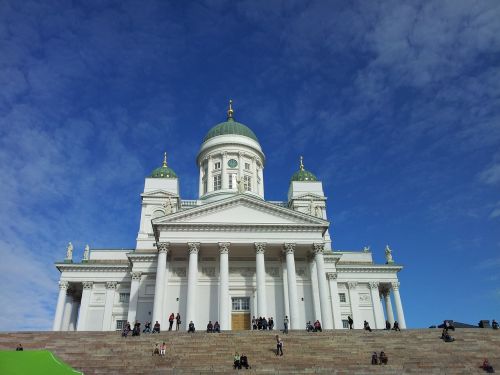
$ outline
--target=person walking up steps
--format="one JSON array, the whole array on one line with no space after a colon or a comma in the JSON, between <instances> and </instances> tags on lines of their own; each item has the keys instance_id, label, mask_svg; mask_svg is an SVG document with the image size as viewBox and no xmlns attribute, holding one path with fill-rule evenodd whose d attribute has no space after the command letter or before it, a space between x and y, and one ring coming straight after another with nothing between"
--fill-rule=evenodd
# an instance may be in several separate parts
<instances>
[{"instance_id":1,"label":"person walking up steps","mask_svg":"<svg viewBox=\"0 0 500 375\"><path fill-rule=\"evenodd\" d=\"M289 321L288 316L285 316L284 321L284 328L283 333L288 334L288 327Z\"/></svg>"},{"instance_id":2,"label":"person walking up steps","mask_svg":"<svg viewBox=\"0 0 500 375\"><path fill-rule=\"evenodd\" d=\"M283 342L279 335L276 335L276 343L277 347L276 356L281 355L279 356L283 356Z\"/></svg>"}]
</instances>

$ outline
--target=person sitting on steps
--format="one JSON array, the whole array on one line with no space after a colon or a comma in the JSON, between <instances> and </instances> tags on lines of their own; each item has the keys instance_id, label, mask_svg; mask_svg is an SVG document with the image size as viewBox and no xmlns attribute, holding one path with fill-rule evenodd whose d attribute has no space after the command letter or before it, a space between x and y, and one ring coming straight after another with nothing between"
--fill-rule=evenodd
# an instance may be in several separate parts
<instances>
[{"instance_id":1,"label":"person sitting on steps","mask_svg":"<svg viewBox=\"0 0 500 375\"><path fill-rule=\"evenodd\" d=\"M240 358L241 360L239 353L237 352L236 351L233 357L234 362L233 367L235 369L241 369L241 365Z\"/></svg>"},{"instance_id":2,"label":"person sitting on steps","mask_svg":"<svg viewBox=\"0 0 500 375\"><path fill-rule=\"evenodd\" d=\"M241 367L245 367L245 369L248 369L252 367L249 365L247 356L244 354L242 354L240 358L240 369Z\"/></svg>"},{"instance_id":3,"label":"person sitting on steps","mask_svg":"<svg viewBox=\"0 0 500 375\"><path fill-rule=\"evenodd\" d=\"M364 330L366 330L370 332L372 332L372 330L368 322L365 319L364 324Z\"/></svg>"},{"instance_id":4,"label":"person sitting on steps","mask_svg":"<svg viewBox=\"0 0 500 375\"><path fill-rule=\"evenodd\" d=\"M23 347L22 344L20 344L16 347L16 351L23 351Z\"/></svg>"},{"instance_id":5,"label":"person sitting on steps","mask_svg":"<svg viewBox=\"0 0 500 375\"><path fill-rule=\"evenodd\" d=\"M158 343L156 343L152 353L152 356L158 355L159 356L160 354L159 347Z\"/></svg>"},{"instance_id":6,"label":"person sitting on steps","mask_svg":"<svg viewBox=\"0 0 500 375\"><path fill-rule=\"evenodd\" d=\"M374 365L378 365L379 361L378 363L378 357L377 352L373 352L371 359L371 364Z\"/></svg>"},{"instance_id":7,"label":"person sitting on steps","mask_svg":"<svg viewBox=\"0 0 500 375\"><path fill-rule=\"evenodd\" d=\"M456 340L452 337L450 335L446 329L447 328L443 328L442 334L440 338L444 340L444 342L452 342Z\"/></svg>"},{"instance_id":8,"label":"person sitting on steps","mask_svg":"<svg viewBox=\"0 0 500 375\"><path fill-rule=\"evenodd\" d=\"M154 334L155 333L160 333L160 324L157 320L156 323L154 325L152 333Z\"/></svg>"},{"instance_id":9,"label":"person sitting on steps","mask_svg":"<svg viewBox=\"0 0 500 375\"><path fill-rule=\"evenodd\" d=\"M397 331L401 331L400 330L399 324L396 320L393 325L393 330Z\"/></svg>"},{"instance_id":10,"label":"person sitting on steps","mask_svg":"<svg viewBox=\"0 0 500 375\"><path fill-rule=\"evenodd\" d=\"M492 321L492 328L496 330L499 329L499 324L494 318Z\"/></svg>"},{"instance_id":11,"label":"person sitting on steps","mask_svg":"<svg viewBox=\"0 0 500 375\"><path fill-rule=\"evenodd\" d=\"M314 324L314 332L322 332L321 322L320 324L319 320L316 320Z\"/></svg>"},{"instance_id":12,"label":"person sitting on steps","mask_svg":"<svg viewBox=\"0 0 500 375\"><path fill-rule=\"evenodd\" d=\"M388 358L384 351L381 351L379 357L379 364L382 364L387 365L388 361Z\"/></svg>"},{"instance_id":13,"label":"person sitting on steps","mask_svg":"<svg viewBox=\"0 0 500 375\"><path fill-rule=\"evenodd\" d=\"M143 333L151 333L151 322L146 322L145 325L145 329L144 327Z\"/></svg>"},{"instance_id":14,"label":"person sitting on steps","mask_svg":"<svg viewBox=\"0 0 500 375\"><path fill-rule=\"evenodd\" d=\"M212 333L214 332L213 325L211 321L209 321L209 323L207 325L207 333Z\"/></svg>"},{"instance_id":15,"label":"person sitting on steps","mask_svg":"<svg viewBox=\"0 0 500 375\"><path fill-rule=\"evenodd\" d=\"M488 373L493 373L495 372L493 368L490 364L488 360L488 359L485 358L482 365L479 367L481 368Z\"/></svg>"},{"instance_id":16,"label":"person sitting on steps","mask_svg":"<svg viewBox=\"0 0 500 375\"><path fill-rule=\"evenodd\" d=\"M130 331L131 331L130 324L127 322L124 326L123 330L122 331L122 337L127 337Z\"/></svg>"},{"instance_id":17,"label":"person sitting on steps","mask_svg":"<svg viewBox=\"0 0 500 375\"><path fill-rule=\"evenodd\" d=\"M188 332L191 333L195 333L195 326L193 322L194 321L190 321L190 322L188 326Z\"/></svg>"},{"instance_id":18,"label":"person sitting on steps","mask_svg":"<svg viewBox=\"0 0 500 375\"><path fill-rule=\"evenodd\" d=\"M391 323L387 320L386 319L385 329L387 330L391 330Z\"/></svg>"},{"instance_id":19,"label":"person sitting on steps","mask_svg":"<svg viewBox=\"0 0 500 375\"><path fill-rule=\"evenodd\" d=\"M306 331L309 332L313 332L314 330L314 328L310 321L306 323Z\"/></svg>"}]
</instances>

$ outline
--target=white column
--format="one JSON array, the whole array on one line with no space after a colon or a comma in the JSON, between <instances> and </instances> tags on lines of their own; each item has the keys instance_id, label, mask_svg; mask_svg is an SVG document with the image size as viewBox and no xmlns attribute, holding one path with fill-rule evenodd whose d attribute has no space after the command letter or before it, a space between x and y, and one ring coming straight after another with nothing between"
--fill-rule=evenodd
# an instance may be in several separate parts
<instances>
[{"instance_id":1,"label":"white column","mask_svg":"<svg viewBox=\"0 0 500 375\"><path fill-rule=\"evenodd\" d=\"M200 161L199 172L199 197L200 197L204 194L203 187L203 161Z\"/></svg>"},{"instance_id":2,"label":"white column","mask_svg":"<svg viewBox=\"0 0 500 375\"><path fill-rule=\"evenodd\" d=\"M221 185L222 189L228 189L228 176L226 172L227 168L227 152L223 152L222 154L221 152Z\"/></svg>"},{"instance_id":3,"label":"white column","mask_svg":"<svg viewBox=\"0 0 500 375\"><path fill-rule=\"evenodd\" d=\"M258 315L264 317L268 316L267 308L266 289L266 281L265 258L265 251L266 243L254 243L255 250L256 254L256 270L257 292L257 301Z\"/></svg>"},{"instance_id":4,"label":"white column","mask_svg":"<svg viewBox=\"0 0 500 375\"><path fill-rule=\"evenodd\" d=\"M260 194L263 199L264 199L264 184L263 171L264 167L262 164L260 171L261 190Z\"/></svg>"},{"instance_id":5,"label":"white column","mask_svg":"<svg viewBox=\"0 0 500 375\"><path fill-rule=\"evenodd\" d=\"M340 308L340 302L337 281L337 273L328 273L327 275L329 282L331 301L332 310L334 323L334 329L343 329L343 325L341 317Z\"/></svg>"},{"instance_id":6,"label":"white column","mask_svg":"<svg viewBox=\"0 0 500 375\"><path fill-rule=\"evenodd\" d=\"M324 264L324 257L323 253L324 249L324 243L315 243L313 244L318 280L318 286L320 298L321 312L322 317L323 321L321 322L324 329L333 329L332 315L330 311L330 304L328 301L328 294L326 276Z\"/></svg>"},{"instance_id":7,"label":"white column","mask_svg":"<svg viewBox=\"0 0 500 375\"><path fill-rule=\"evenodd\" d=\"M359 295L356 289L358 283L356 282L348 282L349 297L350 301L351 309L351 317L354 321L353 328L362 328L364 324L360 321L361 317L359 313Z\"/></svg>"},{"instance_id":8,"label":"white column","mask_svg":"<svg viewBox=\"0 0 500 375\"><path fill-rule=\"evenodd\" d=\"M207 180L207 192L212 192L214 187L213 184L213 176L212 172L213 168L213 160L211 155L209 155L208 158Z\"/></svg>"},{"instance_id":9,"label":"white column","mask_svg":"<svg viewBox=\"0 0 500 375\"><path fill-rule=\"evenodd\" d=\"M257 179L257 173L256 162L255 157L252 157L251 165L252 175L252 187L251 191L252 191L258 194Z\"/></svg>"},{"instance_id":10,"label":"white column","mask_svg":"<svg viewBox=\"0 0 500 375\"><path fill-rule=\"evenodd\" d=\"M67 291L69 286L69 282L65 281L59 281L59 292L56 309L55 316L53 324L53 331L60 331L61 329L64 310L66 302Z\"/></svg>"},{"instance_id":11,"label":"white column","mask_svg":"<svg viewBox=\"0 0 500 375\"><path fill-rule=\"evenodd\" d=\"M219 243L220 261L220 276L219 299L219 318L218 320L222 330L229 330L230 328L229 324L230 320L229 297L229 259L228 261L230 243Z\"/></svg>"},{"instance_id":12,"label":"white column","mask_svg":"<svg viewBox=\"0 0 500 375\"><path fill-rule=\"evenodd\" d=\"M375 328L380 329L385 329L385 324L382 307L380 301L379 286L379 282L370 282L369 284L371 295L373 310L374 317L375 321Z\"/></svg>"},{"instance_id":13,"label":"white column","mask_svg":"<svg viewBox=\"0 0 500 375\"><path fill-rule=\"evenodd\" d=\"M286 259L283 255L281 259L282 265L282 270L283 284L284 304L284 308L285 314L286 316L290 316L289 303L289 296L288 285L287 274Z\"/></svg>"},{"instance_id":14,"label":"white column","mask_svg":"<svg viewBox=\"0 0 500 375\"><path fill-rule=\"evenodd\" d=\"M70 319L68 327L68 331L76 331L79 309L80 305L76 298L73 298L73 301L72 306Z\"/></svg>"},{"instance_id":15,"label":"white column","mask_svg":"<svg viewBox=\"0 0 500 375\"><path fill-rule=\"evenodd\" d=\"M385 290L383 293L385 304L387 316L387 320L393 325L395 320L394 321L394 316L393 312L392 305L390 297L390 290Z\"/></svg>"},{"instance_id":16,"label":"white column","mask_svg":"<svg viewBox=\"0 0 500 375\"><path fill-rule=\"evenodd\" d=\"M154 300L153 313L152 324L153 326L157 320L161 324L166 322L166 318L165 320L161 319L164 317L163 311L163 297L165 293L165 274L166 270L167 256L169 244L168 242L159 242L157 245L158 253L157 266L156 279ZM133 321L128 321L132 324L133 324Z\"/></svg>"},{"instance_id":17,"label":"white column","mask_svg":"<svg viewBox=\"0 0 500 375\"><path fill-rule=\"evenodd\" d=\"M198 254L200 246L200 243L188 243L189 249L189 260L188 281L187 298L186 321L186 326L187 328L191 320L196 325L195 317L196 305L197 280L198 274Z\"/></svg>"},{"instance_id":18,"label":"white column","mask_svg":"<svg viewBox=\"0 0 500 375\"><path fill-rule=\"evenodd\" d=\"M131 283L129 303L129 307L127 319L132 325L136 321L137 309L139 289L142 273L140 272L131 272ZM156 299L156 294L155 297Z\"/></svg>"},{"instance_id":19,"label":"white column","mask_svg":"<svg viewBox=\"0 0 500 375\"><path fill-rule=\"evenodd\" d=\"M284 246L285 246L287 269L288 282L289 296L289 301L290 313L289 317L291 329L301 329L303 325L299 320L299 314L298 303L297 290L296 277L294 255L295 247L295 243L285 243Z\"/></svg>"},{"instance_id":20,"label":"white column","mask_svg":"<svg viewBox=\"0 0 500 375\"><path fill-rule=\"evenodd\" d=\"M77 331L84 331L86 328L86 322L88 309L90 301L90 298L92 291L93 282L89 281L85 281L83 284L82 298L81 299L80 308L77 325Z\"/></svg>"},{"instance_id":21,"label":"white column","mask_svg":"<svg viewBox=\"0 0 500 375\"><path fill-rule=\"evenodd\" d=\"M115 330L111 327L112 317L112 312L114 303L116 287L117 287L117 282L106 282L106 289L105 304L103 320L102 331L111 331ZM133 324L132 322L131 320L131 324Z\"/></svg>"},{"instance_id":22,"label":"white column","mask_svg":"<svg viewBox=\"0 0 500 375\"><path fill-rule=\"evenodd\" d=\"M392 282L392 287L394 295L394 302L395 302L398 319L399 326L401 329L405 329L406 327L405 319L400 295L399 290L400 283L398 282Z\"/></svg>"},{"instance_id":23,"label":"white column","mask_svg":"<svg viewBox=\"0 0 500 375\"><path fill-rule=\"evenodd\" d=\"M60 331L68 331L69 329L71 319L73 312L72 310L74 305L73 302L73 297L69 294L69 290L68 290L66 295L63 315L61 327Z\"/></svg>"},{"instance_id":24,"label":"white column","mask_svg":"<svg viewBox=\"0 0 500 375\"><path fill-rule=\"evenodd\" d=\"M317 272L316 268L316 264L313 257L309 259L309 265L311 282L314 312L313 321L318 320L321 322L323 322L319 297L318 280ZM307 318L306 316L306 320L308 320Z\"/></svg>"}]
</instances>

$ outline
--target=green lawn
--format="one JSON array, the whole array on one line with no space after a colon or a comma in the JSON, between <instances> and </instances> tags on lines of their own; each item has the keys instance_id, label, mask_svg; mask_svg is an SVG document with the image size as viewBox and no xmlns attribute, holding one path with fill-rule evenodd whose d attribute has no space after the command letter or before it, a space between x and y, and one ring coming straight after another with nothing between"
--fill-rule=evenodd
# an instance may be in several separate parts
<instances>
[{"instance_id":1,"label":"green lawn","mask_svg":"<svg viewBox=\"0 0 500 375\"><path fill-rule=\"evenodd\" d=\"M82 374L55 357L50 351L44 350L38 350L34 351L26 350L24 351L0 351L0 374L5 375L73 375Z\"/></svg>"}]
</instances>

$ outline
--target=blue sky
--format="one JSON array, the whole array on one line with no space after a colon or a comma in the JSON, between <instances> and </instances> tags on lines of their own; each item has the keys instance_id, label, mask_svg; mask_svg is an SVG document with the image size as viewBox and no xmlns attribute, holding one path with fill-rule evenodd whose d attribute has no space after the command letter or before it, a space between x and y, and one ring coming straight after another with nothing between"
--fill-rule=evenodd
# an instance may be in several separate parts
<instances>
[{"instance_id":1,"label":"blue sky","mask_svg":"<svg viewBox=\"0 0 500 375\"><path fill-rule=\"evenodd\" d=\"M91 247L131 248L135 245L144 177L161 164L163 150L169 153L169 164L180 177L182 198L196 199L198 178L195 157L206 131L224 119L228 98L234 99L235 117L256 132L267 158L265 173L266 200L285 200L290 177L298 167L298 155L303 154L305 165L324 182L335 249L356 250L370 244L377 262L383 262L383 247L390 243L396 261L406 266L399 276L407 323L411 327L425 327L449 318L474 324L480 319L500 318L500 24L499 1L366 1L199 1L195 2L113 1L58 2L2 1L0 5L0 270L2 276L0 330L51 329L58 288L58 272L52 263L63 258L68 240L75 244L75 257L79 259L87 242Z\"/></svg>"}]
</instances>

